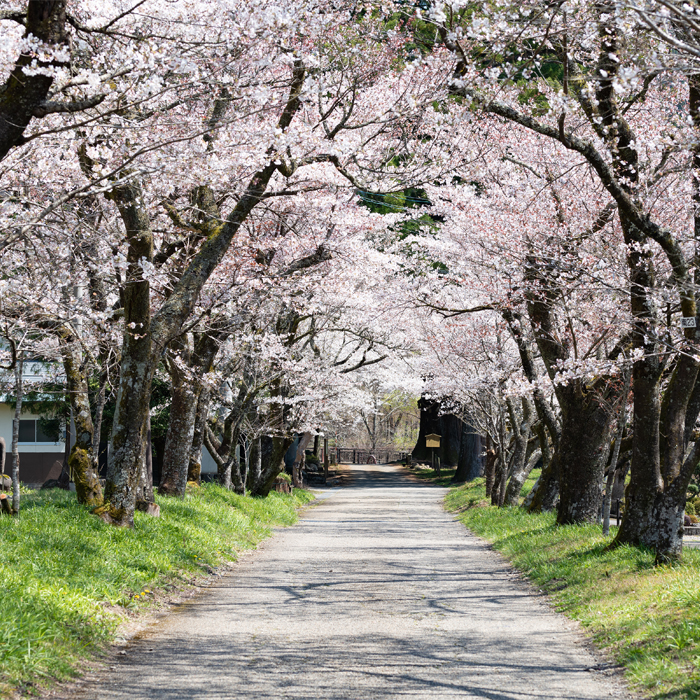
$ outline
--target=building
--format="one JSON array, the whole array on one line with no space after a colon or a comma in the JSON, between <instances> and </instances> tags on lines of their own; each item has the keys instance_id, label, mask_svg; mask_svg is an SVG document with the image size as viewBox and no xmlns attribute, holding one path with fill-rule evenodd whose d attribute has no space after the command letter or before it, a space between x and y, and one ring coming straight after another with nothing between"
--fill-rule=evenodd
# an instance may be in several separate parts
<instances>
[{"instance_id":1,"label":"building","mask_svg":"<svg viewBox=\"0 0 700 700\"><path fill-rule=\"evenodd\" d=\"M24 484L38 484L60 475L65 454L65 445L59 420L47 419L29 411L22 411L19 429L20 479ZM9 475L12 467L11 454L14 408L7 400L7 396L0 396L0 436L5 440L5 474ZM23 384L26 390L34 388L41 383L48 380L55 381L55 377L49 375L49 364L38 361L28 361L23 364ZM13 386L9 371L5 377L5 385Z\"/></svg>"}]
</instances>

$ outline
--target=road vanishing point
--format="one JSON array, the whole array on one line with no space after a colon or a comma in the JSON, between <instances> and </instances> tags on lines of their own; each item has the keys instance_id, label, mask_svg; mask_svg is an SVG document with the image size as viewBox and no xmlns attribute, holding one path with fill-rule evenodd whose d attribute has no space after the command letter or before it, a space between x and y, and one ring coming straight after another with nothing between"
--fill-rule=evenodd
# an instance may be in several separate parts
<instances>
[{"instance_id":1,"label":"road vanishing point","mask_svg":"<svg viewBox=\"0 0 700 700\"><path fill-rule=\"evenodd\" d=\"M130 642L109 671L100 672L69 697L106 700L335 699L474 698L494 700L598 700L609 697L628 697L615 678L607 675L573 624L550 609L543 595L522 581L504 559L441 508L446 489L418 482L394 465L352 466L352 485L324 491L317 504L305 510L298 525L280 531L221 578Z\"/></svg>"}]
</instances>

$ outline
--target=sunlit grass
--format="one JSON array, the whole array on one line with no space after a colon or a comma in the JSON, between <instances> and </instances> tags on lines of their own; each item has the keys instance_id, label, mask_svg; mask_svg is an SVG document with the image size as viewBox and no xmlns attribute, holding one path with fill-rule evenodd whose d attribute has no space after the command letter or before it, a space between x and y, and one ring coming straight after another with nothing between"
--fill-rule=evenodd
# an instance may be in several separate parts
<instances>
[{"instance_id":1,"label":"sunlit grass","mask_svg":"<svg viewBox=\"0 0 700 700\"><path fill-rule=\"evenodd\" d=\"M0 654L1 692L6 695L17 685L27 690L47 679L64 679L74 674L77 661L100 650L112 637L121 618L117 610L147 605L154 588L176 584L235 558L238 551L249 548L271 534L270 526L293 524L297 520L296 508L314 497L307 492L296 490L293 496L274 492L264 499L239 496L210 483L188 493L184 500L157 498L162 514L159 519L137 512L134 530L110 527L78 505L72 493L54 490L24 496L20 518L0 517Z\"/></svg>"},{"instance_id":2,"label":"sunlit grass","mask_svg":"<svg viewBox=\"0 0 700 700\"><path fill-rule=\"evenodd\" d=\"M611 538L603 537L599 526L555 526L554 514L529 514L518 508L499 509L486 505L483 478L451 491L446 498L447 509L460 512L458 518L476 534L487 539L540 588L548 592L556 608L582 623L596 643L625 668L629 683L652 698L700 699L700 550L686 549L682 564L671 567L653 567L654 555L649 550L627 547L604 551ZM532 478L522 492L531 489Z\"/></svg>"},{"instance_id":3,"label":"sunlit grass","mask_svg":"<svg viewBox=\"0 0 700 700\"><path fill-rule=\"evenodd\" d=\"M456 470L455 468L442 468L439 474L435 469L420 464L410 471L421 479L426 480L441 486L449 486Z\"/></svg>"}]
</instances>

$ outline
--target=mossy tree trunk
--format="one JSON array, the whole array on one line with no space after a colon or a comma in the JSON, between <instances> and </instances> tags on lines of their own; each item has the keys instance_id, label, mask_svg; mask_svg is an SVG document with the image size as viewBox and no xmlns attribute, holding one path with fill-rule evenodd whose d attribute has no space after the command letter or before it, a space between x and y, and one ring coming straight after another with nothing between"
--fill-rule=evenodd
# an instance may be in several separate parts
<instances>
[{"instance_id":1,"label":"mossy tree trunk","mask_svg":"<svg viewBox=\"0 0 700 700\"><path fill-rule=\"evenodd\" d=\"M113 189L109 196L117 205L125 227L128 245L127 258L128 267L122 296L124 305L124 326L119 381L111 438L111 446L105 492L106 504L99 514L107 521L119 526L132 526L135 508L136 493L141 475L143 448L146 435L152 379L155 371L155 362L151 324L150 287L149 280L143 277L142 260L153 262L153 236L140 189L136 184L126 184Z\"/></svg>"},{"instance_id":2,"label":"mossy tree trunk","mask_svg":"<svg viewBox=\"0 0 700 700\"><path fill-rule=\"evenodd\" d=\"M83 360L81 347L78 339L66 328L64 333L59 336L66 380L66 389L72 409L75 432L75 441L68 456L68 465L76 487L76 494L79 502L89 507L97 507L103 505L103 494L99 478L98 457L94 450L94 427L89 399L87 375Z\"/></svg>"}]
</instances>

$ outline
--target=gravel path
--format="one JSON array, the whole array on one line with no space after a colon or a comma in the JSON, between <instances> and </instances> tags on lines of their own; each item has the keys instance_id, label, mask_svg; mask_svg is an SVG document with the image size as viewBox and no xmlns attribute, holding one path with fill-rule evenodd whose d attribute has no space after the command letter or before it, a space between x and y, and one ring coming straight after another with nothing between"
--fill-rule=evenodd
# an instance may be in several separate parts
<instances>
[{"instance_id":1,"label":"gravel path","mask_svg":"<svg viewBox=\"0 0 700 700\"><path fill-rule=\"evenodd\" d=\"M298 526L283 530L211 587L130 643L109 674L88 684L73 697L105 700L273 698L320 699L456 698L597 700L622 694L612 679L592 668L597 664L580 635L515 576L503 559L471 535L440 506L445 490L414 482L397 468L385 466L355 467L352 486L325 492L320 503L307 511Z\"/></svg>"}]
</instances>

